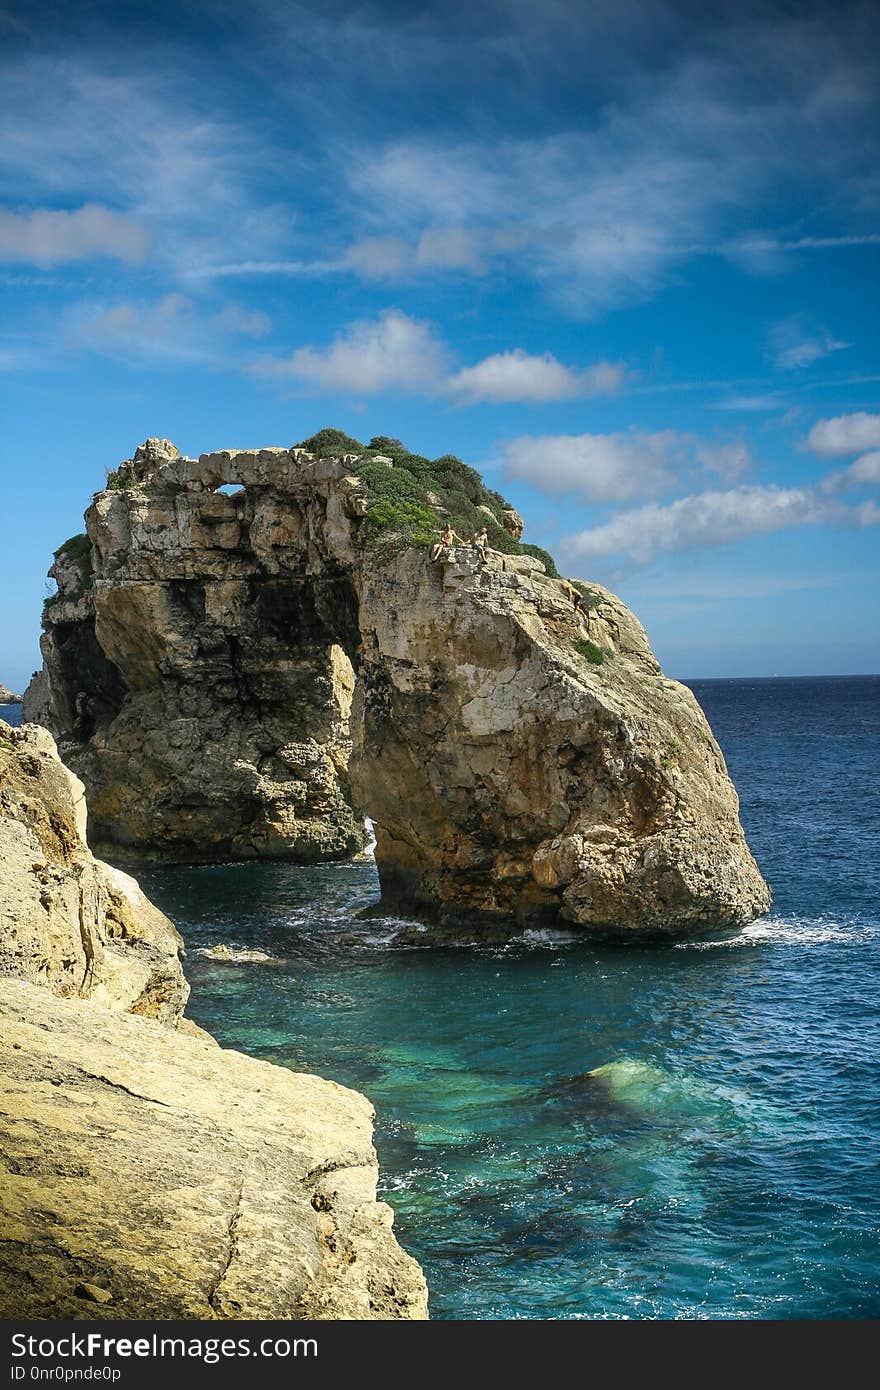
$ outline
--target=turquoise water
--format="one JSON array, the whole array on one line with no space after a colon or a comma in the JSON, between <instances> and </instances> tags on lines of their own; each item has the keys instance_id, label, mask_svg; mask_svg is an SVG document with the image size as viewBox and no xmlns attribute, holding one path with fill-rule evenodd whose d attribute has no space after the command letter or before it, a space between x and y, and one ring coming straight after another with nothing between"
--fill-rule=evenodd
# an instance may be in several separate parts
<instances>
[{"instance_id":1,"label":"turquoise water","mask_svg":"<svg viewBox=\"0 0 880 1390\"><path fill-rule=\"evenodd\" d=\"M880 982L879 827L880 679L694 682L741 792L743 823L777 900L770 916L736 936L668 947L599 948L564 936L528 938L504 948L431 951L388 948L392 924L352 916L377 893L369 864L304 870L279 864L160 869L140 874L145 887L179 923L188 943L193 1015L224 1043L294 1068L314 1070L365 1091L375 1103L384 1195L396 1208L399 1237L427 1270L435 1318L860 1317L880 1315L878 998ZM222 964L199 953L220 942L265 953L270 960Z\"/></svg>"}]
</instances>

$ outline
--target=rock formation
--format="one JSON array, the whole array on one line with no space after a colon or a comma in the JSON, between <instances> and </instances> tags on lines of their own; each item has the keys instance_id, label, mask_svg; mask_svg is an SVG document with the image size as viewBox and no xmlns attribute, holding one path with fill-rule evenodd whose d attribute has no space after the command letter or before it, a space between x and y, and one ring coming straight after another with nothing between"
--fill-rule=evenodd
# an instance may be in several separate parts
<instances>
[{"instance_id":1,"label":"rock formation","mask_svg":"<svg viewBox=\"0 0 880 1390\"><path fill-rule=\"evenodd\" d=\"M11 1319L317 1318L397 1319L427 1317L427 1293L421 1270L393 1238L391 1210L376 1200L377 1164L371 1141L373 1111L365 1097L335 1084L221 1049L205 1032L179 1016L188 993L180 968L178 934L131 880L94 860L82 840L86 814L81 784L59 763L47 731L25 726L0 738L0 1110L0 1317Z\"/></svg>"},{"instance_id":2,"label":"rock formation","mask_svg":"<svg viewBox=\"0 0 880 1390\"><path fill-rule=\"evenodd\" d=\"M61 997L93 998L109 1008L132 1012L177 1026L190 992L181 965L183 942L170 920L148 901L133 878L94 858L86 843L86 805L82 783L59 761L52 736L43 728L29 724L0 734L0 974L47 986Z\"/></svg>"},{"instance_id":3,"label":"rock formation","mask_svg":"<svg viewBox=\"0 0 880 1390\"><path fill-rule=\"evenodd\" d=\"M398 910L429 914L451 924L572 922L600 932L691 932L744 923L766 909L770 896L745 843L724 758L691 691L662 674L639 622L601 586L580 586L582 607L545 558L520 543L522 519L457 459L424 460L399 452L397 441L373 441L374 449L273 448L181 457L167 440L151 440L117 471L86 513L88 543L76 537L56 554L57 599L45 610L44 680L26 694L26 716L44 719L62 740L62 754L88 785L95 840L126 852L192 859L279 855L308 861L348 856L360 846L363 812L375 822L383 901ZM492 553L484 566L462 548L432 566L425 551L433 526L489 524Z\"/></svg>"},{"instance_id":4,"label":"rock formation","mask_svg":"<svg viewBox=\"0 0 880 1390\"><path fill-rule=\"evenodd\" d=\"M22 700L21 696L15 694L0 682L0 705L7 704L20 704Z\"/></svg>"},{"instance_id":5,"label":"rock formation","mask_svg":"<svg viewBox=\"0 0 880 1390\"><path fill-rule=\"evenodd\" d=\"M395 1319L427 1316L427 1293L421 1270L393 1238L391 1210L375 1200L377 1167L371 1139L373 1112L365 1097L337 1085L221 1049L209 1040L182 1036L156 1023L110 1012L89 1001L63 1001L26 982L7 980L0 1005L0 1104L5 1115L0 1135L2 1234L0 1238L0 1315L6 1318Z\"/></svg>"}]
</instances>

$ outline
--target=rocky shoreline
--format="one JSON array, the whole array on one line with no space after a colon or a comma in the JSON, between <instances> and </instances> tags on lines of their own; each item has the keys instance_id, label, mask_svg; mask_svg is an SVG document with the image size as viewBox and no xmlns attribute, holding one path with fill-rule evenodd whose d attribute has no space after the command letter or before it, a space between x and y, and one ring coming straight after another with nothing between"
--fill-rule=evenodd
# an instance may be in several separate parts
<instances>
[{"instance_id":1,"label":"rocky shoreline","mask_svg":"<svg viewBox=\"0 0 880 1390\"><path fill-rule=\"evenodd\" d=\"M405 1319L427 1317L427 1291L421 1270L393 1238L391 1209L376 1200L377 1163L372 1141L373 1110L366 1098L337 1084L225 1050L183 1014L189 991L182 969L183 942L170 921L147 900L134 880L95 859L85 841L86 809L82 785L61 763L46 730L26 725L0 736L0 1030L2 1130L0 1134L0 1316L8 1318L226 1318Z\"/></svg>"}]
</instances>

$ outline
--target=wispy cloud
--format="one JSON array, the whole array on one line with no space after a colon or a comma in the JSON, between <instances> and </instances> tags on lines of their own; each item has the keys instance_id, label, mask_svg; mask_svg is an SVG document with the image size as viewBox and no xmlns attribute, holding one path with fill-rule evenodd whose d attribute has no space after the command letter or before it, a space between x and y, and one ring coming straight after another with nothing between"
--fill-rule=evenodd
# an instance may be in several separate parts
<instances>
[{"instance_id":1,"label":"wispy cloud","mask_svg":"<svg viewBox=\"0 0 880 1390\"><path fill-rule=\"evenodd\" d=\"M647 600L683 600L689 605L694 601L704 601L709 605L746 599L770 598L789 593L833 588L842 584L841 576L832 574L789 574L767 573L725 574L708 573L702 565L698 573L666 575L652 573L642 592Z\"/></svg>"},{"instance_id":2,"label":"wispy cloud","mask_svg":"<svg viewBox=\"0 0 880 1390\"><path fill-rule=\"evenodd\" d=\"M880 485L880 450L875 450L859 457L847 468L834 471L825 478L822 485L824 491L831 493L859 487Z\"/></svg>"},{"instance_id":3,"label":"wispy cloud","mask_svg":"<svg viewBox=\"0 0 880 1390\"><path fill-rule=\"evenodd\" d=\"M774 411L784 407L786 399L778 392L766 392L752 395L735 395L714 403L713 408L718 410L751 413L760 413Z\"/></svg>"},{"instance_id":4,"label":"wispy cloud","mask_svg":"<svg viewBox=\"0 0 880 1390\"><path fill-rule=\"evenodd\" d=\"M60 342L55 345L55 351L90 351L125 361L167 365L179 363L230 363L237 353L230 349L230 340L261 337L271 329L271 321L266 315L232 303L213 313L179 293L173 292L152 300L124 300L113 303L85 302L74 305L65 319Z\"/></svg>"},{"instance_id":5,"label":"wispy cloud","mask_svg":"<svg viewBox=\"0 0 880 1390\"><path fill-rule=\"evenodd\" d=\"M337 272L345 268L344 262L336 260L243 260L223 263L208 262L184 267L181 272L185 278L192 280L209 280L240 277L312 277Z\"/></svg>"},{"instance_id":6,"label":"wispy cloud","mask_svg":"<svg viewBox=\"0 0 880 1390\"><path fill-rule=\"evenodd\" d=\"M151 236L162 262L177 271L216 261L260 258L263 251L277 252L293 221L261 189L261 177L277 156L269 141L245 120L217 115L218 106L195 82L181 85L174 67L158 61L126 73L111 54L79 52L61 56L41 49L4 67L0 103L4 135L0 159L0 197L42 206L81 199L87 206L79 213L48 212L56 239L66 226L68 237L121 235L124 220ZM103 222L97 217L96 204L105 205Z\"/></svg>"},{"instance_id":7,"label":"wispy cloud","mask_svg":"<svg viewBox=\"0 0 880 1390\"><path fill-rule=\"evenodd\" d=\"M248 309L238 304L229 304L213 317L213 325L222 332L254 338L263 338L272 330L272 321L269 315L261 311Z\"/></svg>"},{"instance_id":8,"label":"wispy cloud","mask_svg":"<svg viewBox=\"0 0 880 1390\"><path fill-rule=\"evenodd\" d=\"M876 149L876 82L871 57L845 52L843 24L833 45L807 25L775 17L765 24L745 24L706 51L676 55L662 70L642 67L629 81L618 81L614 100L594 113L588 125L501 139L419 133L377 145L340 142L340 161L363 216L364 230L347 253L351 268L369 277L406 278L431 265L423 250L426 236L458 237L462 248L450 263L482 274L499 265L537 278L570 305L590 312L650 293L678 264L696 255L724 255L750 269L783 268L786 257L797 253L876 244L875 226L863 226L871 160L866 151ZM740 208L759 209L783 180L807 212L816 203L816 190L833 183L841 224L832 234L737 230ZM781 69L777 55L784 49L792 59ZM864 138L857 149L851 135L856 126Z\"/></svg>"},{"instance_id":9,"label":"wispy cloud","mask_svg":"<svg viewBox=\"0 0 880 1390\"><path fill-rule=\"evenodd\" d=\"M871 178L877 155L877 67L859 20L840 16L831 32L783 9L683 17L676 5L546 4L539 18L525 2L417 9L405 17L395 6L282 6L264 0L249 7L226 7L211 48L151 37L137 69L121 70L114 43L34 47L6 65L0 103L4 134L0 195L53 211L78 201L106 205L150 231L160 260L177 277L354 275L368 282L513 273L531 278L571 309L589 313L649 295L692 256L720 253L746 259L875 244ZM796 234L742 228L745 209L753 226L782 179L803 214ZM814 229L805 220L832 183L839 227ZM478 82L482 108L476 116L471 98ZM260 100L254 103L250 79L258 75Z\"/></svg>"},{"instance_id":10,"label":"wispy cloud","mask_svg":"<svg viewBox=\"0 0 880 1390\"><path fill-rule=\"evenodd\" d=\"M751 449L745 441L740 439L724 442L710 441L692 436L687 436L692 445L696 459L705 469L729 480L736 479L749 471L753 464Z\"/></svg>"},{"instance_id":11,"label":"wispy cloud","mask_svg":"<svg viewBox=\"0 0 880 1390\"><path fill-rule=\"evenodd\" d=\"M775 365L782 370L802 369L835 352L848 348L851 344L835 339L827 330L812 322L807 314L795 314L773 325L768 334L768 351Z\"/></svg>"}]
</instances>

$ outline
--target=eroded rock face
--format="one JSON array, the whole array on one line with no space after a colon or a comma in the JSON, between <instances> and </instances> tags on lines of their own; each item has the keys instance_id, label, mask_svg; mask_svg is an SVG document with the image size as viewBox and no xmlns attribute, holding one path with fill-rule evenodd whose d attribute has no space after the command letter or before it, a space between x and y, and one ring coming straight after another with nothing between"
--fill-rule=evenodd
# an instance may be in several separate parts
<instances>
[{"instance_id":1,"label":"eroded rock face","mask_svg":"<svg viewBox=\"0 0 880 1390\"><path fill-rule=\"evenodd\" d=\"M690 690L662 675L640 623L609 591L593 585L595 607L585 616L575 610L563 584L546 576L538 562L522 557L494 557L482 568L465 552L453 563L429 567L414 553L364 577L361 606L365 650L356 699L353 782L375 822L382 895L390 907L435 909L449 922L466 922L488 913L527 923L551 923L558 919L604 931L690 932L745 923L769 906L769 892L749 852L738 819L738 799L705 717Z\"/></svg>"},{"instance_id":2,"label":"eroded rock face","mask_svg":"<svg viewBox=\"0 0 880 1390\"><path fill-rule=\"evenodd\" d=\"M107 1006L178 1025L190 991L181 967L182 940L171 922L143 895L135 879L94 858L86 842L86 807L83 784L59 761L52 736L42 727L27 725L8 729L0 738L0 973L46 986L62 997L90 997Z\"/></svg>"},{"instance_id":3,"label":"eroded rock face","mask_svg":"<svg viewBox=\"0 0 880 1390\"><path fill-rule=\"evenodd\" d=\"M184 1036L154 1022L109 1012L90 1000L62 1000L21 980L5 980L0 1003L0 1149L2 1224L0 1239L0 1316L5 1318L102 1319L397 1319L427 1317L427 1289L419 1266L396 1245L390 1208L376 1201L377 1164L372 1142L372 1109L364 1097L339 1085L217 1048L210 1040Z\"/></svg>"},{"instance_id":4,"label":"eroded rock face","mask_svg":"<svg viewBox=\"0 0 880 1390\"><path fill-rule=\"evenodd\" d=\"M88 786L93 843L135 855L194 860L283 856L308 862L348 858L365 844L363 816L353 809L347 775L353 670L337 636L356 633L356 601L347 574L329 561L323 537L338 525L329 501L300 482L286 449L182 459L167 441L148 441L120 471L130 488L99 493L86 518L94 556L94 584L82 595L78 575L52 568L60 598L47 609L42 642L50 708L34 689L34 717L43 717L63 742L64 755ZM244 476L251 486L235 498L211 489Z\"/></svg>"},{"instance_id":5,"label":"eroded rock face","mask_svg":"<svg viewBox=\"0 0 880 1390\"><path fill-rule=\"evenodd\" d=\"M662 675L638 620L611 594L595 585L585 612L574 608L573 591L530 555L491 555L484 567L466 550L431 566L422 550L376 552L369 542L370 492L358 476L359 457L317 458L299 448L228 451L187 460L166 441L147 441L86 513L95 583L88 596L68 587L48 610L43 641L52 726L63 739L63 754L89 787L95 837L133 850L181 859L280 855L309 861L346 857L360 846L364 811L376 824L376 857L386 903L460 924L493 918L508 925L570 921L598 931L698 931L746 922L766 909L770 899L739 826L737 798L708 725L690 691ZM522 520L508 508L503 523L516 536ZM243 485L232 497L215 489L231 482Z\"/></svg>"}]
</instances>

